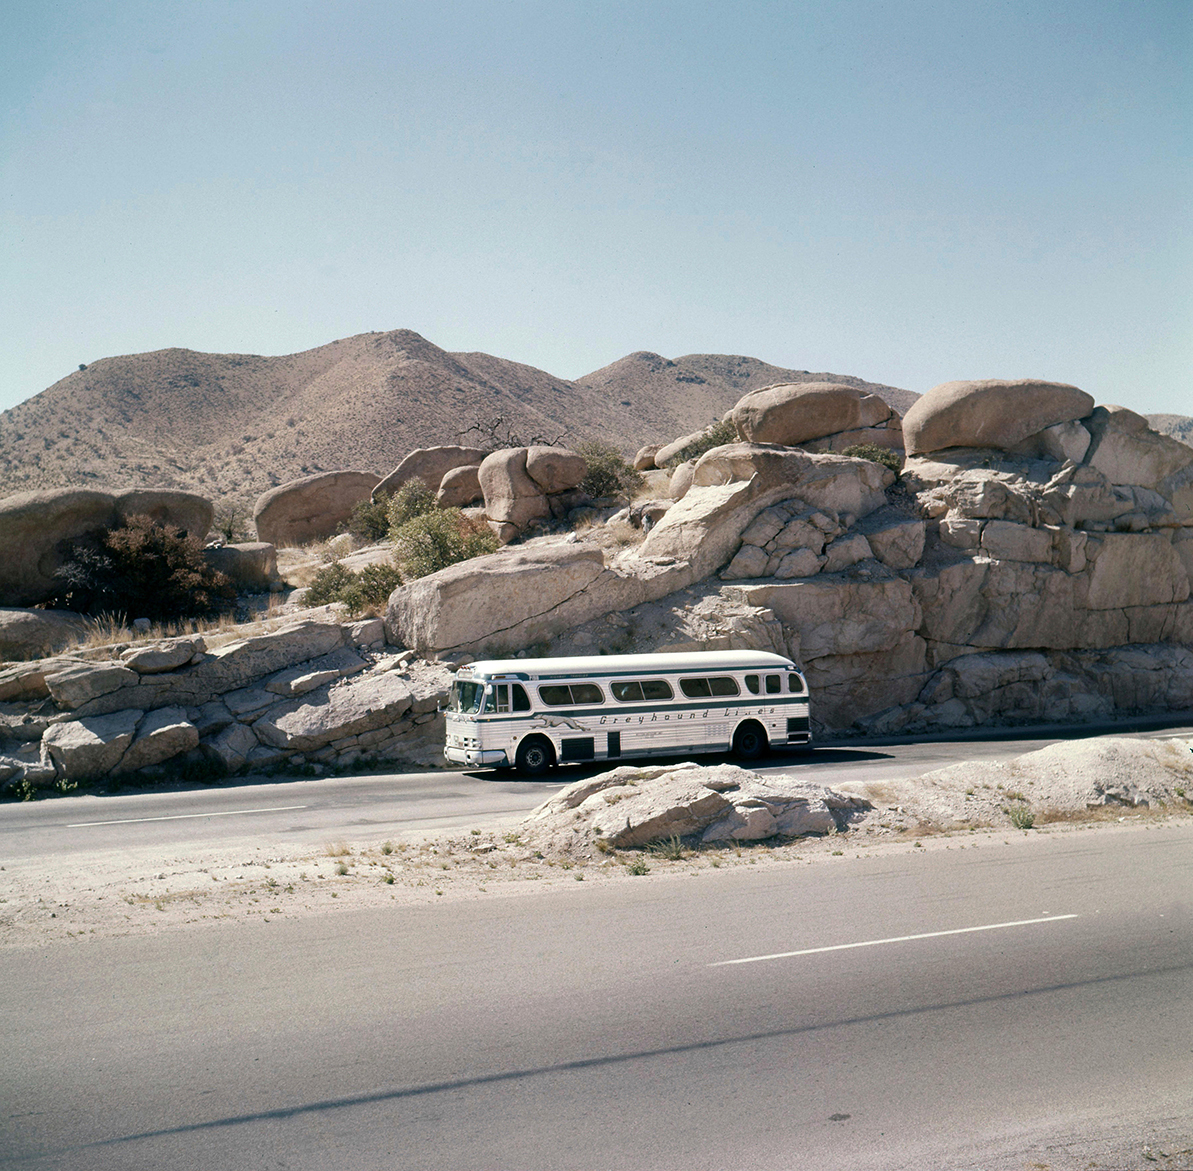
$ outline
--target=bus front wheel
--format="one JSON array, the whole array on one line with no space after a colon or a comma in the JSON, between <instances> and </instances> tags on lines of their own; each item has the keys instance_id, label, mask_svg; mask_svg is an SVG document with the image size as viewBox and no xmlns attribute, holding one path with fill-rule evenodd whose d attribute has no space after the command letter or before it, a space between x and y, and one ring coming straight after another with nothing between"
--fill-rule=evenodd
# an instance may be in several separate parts
<instances>
[{"instance_id":1,"label":"bus front wheel","mask_svg":"<svg viewBox=\"0 0 1193 1171\"><path fill-rule=\"evenodd\" d=\"M734 755L741 759L748 760L756 760L764 755L769 746L768 738L762 726L755 722L750 721L741 725L734 734L733 747Z\"/></svg>"},{"instance_id":2,"label":"bus front wheel","mask_svg":"<svg viewBox=\"0 0 1193 1171\"><path fill-rule=\"evenodd\" d=\"M522 774L532 776L543 775L554 763L554 751L549 741L541 737L530 737L522 742L516 753L516 768Z\"/></svg>"}]
</instances>

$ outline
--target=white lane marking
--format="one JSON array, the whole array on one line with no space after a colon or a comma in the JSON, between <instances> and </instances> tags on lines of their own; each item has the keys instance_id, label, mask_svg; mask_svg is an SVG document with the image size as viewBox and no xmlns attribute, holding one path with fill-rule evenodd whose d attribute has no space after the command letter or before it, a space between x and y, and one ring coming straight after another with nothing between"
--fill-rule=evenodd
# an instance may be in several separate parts
<instances>
[{"instance_id":1,"label":"white lane marking","mask_svg":"<svg viewBox=\"0 0 1193 1171\"><path fill-rule=\"evenodd\" d=\"M903 936L815 948L715 962L707 965L711 967L743 964L822 953L954 935L995 930L1078 918L1078 914L1067 914L1039 918Z\"/></svg>"},{"instance_id":2,"label":"white lane marking","mask_svg":"<svg viewBox=\"0 0 1193 1171\"><path fill-rule=\"evenodd\" d=\"M173 820L215 817L281 811L300 810L308 807L304 805L292 805L294 806L271 807L179 815L174 815L67 824L67 828L74 828Z\"/></svg>"}]
</instances>

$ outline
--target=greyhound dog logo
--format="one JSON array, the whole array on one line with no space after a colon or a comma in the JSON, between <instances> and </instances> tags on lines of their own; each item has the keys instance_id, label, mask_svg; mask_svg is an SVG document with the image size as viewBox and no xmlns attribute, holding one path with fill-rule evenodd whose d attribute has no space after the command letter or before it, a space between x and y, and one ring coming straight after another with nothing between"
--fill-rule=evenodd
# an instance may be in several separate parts
<instances>
[{"instance_id":1,"label":"greyhound dog logo","mask_svg":"<svg viewBox=\"0 0 1193 1171\"><path fill-rule=\"evenodd\" d=\"M581 732L589 730L570 717L558 717L540 716L532 727L541 729L556 728L565 728Z\"/></svg>"}]
</instances>

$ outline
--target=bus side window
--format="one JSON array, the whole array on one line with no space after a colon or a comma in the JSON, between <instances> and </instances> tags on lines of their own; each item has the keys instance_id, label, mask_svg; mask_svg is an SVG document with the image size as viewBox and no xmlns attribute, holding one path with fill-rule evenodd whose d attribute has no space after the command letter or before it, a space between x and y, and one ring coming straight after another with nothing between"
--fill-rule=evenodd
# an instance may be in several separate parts
<instances>
[{"instance_id":1,"label":"bus side window","mask_svg":"<svg viewBox=\"0 0 1193 1171\"><path fill-rule=\"evenodd\" d=\"M511 688L512 694L512 710L515 712L525 712L531 710L531 706L525 689L519 684L513 684Z\"/></svg>"},{"instance_id":2,"label":"bus side window","mask_svg":"<svg viewBox=\"0 0 1193 1171\"><path fill-rule=\"evenodd\" d=\"M701 678L685 678L680 681L681 690L687 698L708 698L711 694L708 680Z\"/></svg>"},{"instance_id":3,"label":"bus side window","mask_svg":"<svg viewBox=\"0 0 1193 1171\"><path fill-rule=\"evenodd\" d=\"M645 680L641 683L644 700L669 700L673 698L673 694L670 684L664 680Z\"/></svg>"},{"instance_id":4,"label":"bus side window","mask_svg":"<svg viewBox=\"0 0 1193 1171\"><path fill-rule=\"evenodd\" d=\"M510 710L509 687L505 684L498 684L495 688L495 706L493 710L498 713L508 713Z\"/></svg>"},{"instance_id":5,"label":"bus side window","mask_svg":"<svg viewBox=\"0 0 1193 1171\"><path fill-rule=\"evenodd\" d=\"M777 694L781 692L781 678L777 675L766 675L766 690L767 694Z\"/></svg>"},{"instance_id":6,"label":"bus side window","mask_svg":"<svg viewBox=\"0 0 1193 1171\"><path fill-rule=\"evenodd\" d=\"M758 675L745 675L745 683L748 689L751 693L756 695L760 694L760 684Z\"/></svg>"},{"instance_id":7,"label":"bus side window","mask_svg":"<svg viewBox=\"0 0 1193 1171\"><path fill-rule=\"evenodd\" d=\"M788 688L789 692L799 694L804 690L802 678L795 672L788 673Z\"/></svg>"}]
</instances>

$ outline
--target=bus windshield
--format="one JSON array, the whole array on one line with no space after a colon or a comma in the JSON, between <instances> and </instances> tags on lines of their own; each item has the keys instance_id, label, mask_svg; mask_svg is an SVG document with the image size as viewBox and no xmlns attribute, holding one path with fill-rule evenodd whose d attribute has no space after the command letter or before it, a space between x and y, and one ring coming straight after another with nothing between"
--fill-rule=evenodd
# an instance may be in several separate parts
<instances>
[{"instance_id":1,"label":"bus windshield","mask_svg":"<svg viewBox=\"0 0 1193 1171\"><path fill-rule=\"evenodd\" d=\"M484 684L476 682L456 681L452 683L449 705L449 710L456 713L474 715L479 713L484 693Z\"/></svg>"}]
</instances>

